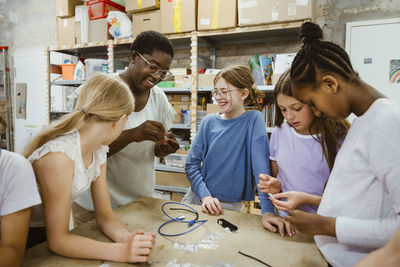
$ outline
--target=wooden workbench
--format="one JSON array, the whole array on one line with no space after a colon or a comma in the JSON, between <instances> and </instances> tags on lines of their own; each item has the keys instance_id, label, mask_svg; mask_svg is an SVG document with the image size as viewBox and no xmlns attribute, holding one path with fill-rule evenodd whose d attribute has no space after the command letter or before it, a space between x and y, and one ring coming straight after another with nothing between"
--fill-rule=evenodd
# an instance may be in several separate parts
<instances>
[{"instance_id":1,"label":"wooden workbench","mask_svg":"<svg viewBox=\"0 0 400 267\"><path fill-rule=\"evenodd\" d=\"M176 260L180 264L189 263L203 266L220 264L224 262L236 266L266 266L254 260L239 254L238 250L251 255L265 262L274 267L283 266L327 266L326 262L313 241L312 237L298 233L293 237L283 237L269 232L262 227L260 216L224 210L225 214L221 216L210 216L202 213L200 206L190 205L200 212L199 219L207 219L207 222L192 232L182 236L166 238L157 234L155 247L148 263L135 265L123 263L107 262L110 266L163 266ZM117 215L126 226L130 232L140 228L147 232L157 233L158 227L168 219L161 211L161 206L165 201L160 199L142 198L120 208L115 211ZM44 267L51 266L67 267L65 266L98 266L106 262L98 260L82 260L68 258L56 255L49 251L47 242L28 250L25 254L23 266L40 266ZM71 232L98 240L110 242L99 230L95 221L93 220L76 228ZM173 245L176 241L181 244L195 244L201 240L205 241L210 234L217 239L211 243L218 248L212 249L197 248L197 253L181 249L174 249ZM168 225L162 230L166 233L177 233L189 230L187 224L181 223L173 223ZM217 218L223 218L236 225L240 229L235 233L228 233L217 222ZM179 214L184 214L187 220L193 215L180 210ZM176 217L179 211L171 211L171 213L176 212Z\"/></svg>"}]
</instances>

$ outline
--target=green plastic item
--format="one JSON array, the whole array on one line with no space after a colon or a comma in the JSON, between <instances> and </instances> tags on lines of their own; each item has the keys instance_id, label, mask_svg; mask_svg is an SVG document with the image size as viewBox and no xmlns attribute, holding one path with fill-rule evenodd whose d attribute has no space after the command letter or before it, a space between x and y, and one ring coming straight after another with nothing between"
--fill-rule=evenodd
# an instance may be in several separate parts
<instances>
[{"instance_id":1,"label":"green plastic item","mask_svg":"<svg viewBox=\"0 0 400 267\"><path fill-rule=\"evenodd\" d=\"M157 85L158 87L163 88L175 87L175 82L173 81L161 81L163 82L159 82Z\"/></svg>"},{"instance_id":2,"label":"green plastic item","mask_svg":"<svg viewBox=\"0 0 400 267\"><path fill-rule=\"evenodd\" d=\"M126 6L125 1L126 0L109 0L124 7Z\"/></svg>"}]
</instances>

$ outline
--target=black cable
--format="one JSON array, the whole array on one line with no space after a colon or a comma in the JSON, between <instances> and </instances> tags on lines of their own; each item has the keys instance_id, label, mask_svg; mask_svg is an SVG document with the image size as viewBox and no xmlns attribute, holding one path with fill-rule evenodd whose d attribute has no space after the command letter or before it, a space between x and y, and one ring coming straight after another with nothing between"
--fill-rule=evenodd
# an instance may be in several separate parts
<instances>
[{"instance_id":1,"label":"black cable","mask_svg":"<svg viewBox=\"0 0 400 267\"><path fill-rule=\"evenodd\" d=\"M261 263L269 267L273 267L272 266L264 262L263 261L252 256L244 253L240 251L238 251L238 253L244 256L248 257Z\"/></svg>"}]
</instances>

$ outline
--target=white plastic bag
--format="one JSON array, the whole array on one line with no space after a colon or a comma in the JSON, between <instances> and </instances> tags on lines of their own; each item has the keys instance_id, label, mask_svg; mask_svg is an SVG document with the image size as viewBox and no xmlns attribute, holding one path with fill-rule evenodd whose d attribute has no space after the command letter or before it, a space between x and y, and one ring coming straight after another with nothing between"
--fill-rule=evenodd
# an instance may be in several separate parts
<instances>
[{"instance_id":1,"label":"white plastic bag","mask_svg":"<svg viewBox=\"0 0 400 267\"><path fill-rule=\"evenodd\" d=\"M126 13L121 12L117 11L110 11L107 17L107 21L111 26L109 30L109 33L116 39L121 39L128 38L132 36L132 22L129 18Z\"/></svg>"}]
</instances>

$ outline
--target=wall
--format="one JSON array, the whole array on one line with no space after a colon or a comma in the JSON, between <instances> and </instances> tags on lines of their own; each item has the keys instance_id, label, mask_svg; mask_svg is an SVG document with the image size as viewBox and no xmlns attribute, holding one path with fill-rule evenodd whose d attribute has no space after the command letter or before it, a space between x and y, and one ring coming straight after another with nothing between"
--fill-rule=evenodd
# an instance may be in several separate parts
<instances>
[{"instance_id":1,"label":"wall","mask_svg":"<svg viewBox=\"0 0 400 267\"><path fill-rule=\"evenodd\" d=\"M9 62L12 85L16 82L21 83L27 83L27 115L26 119L15 119L15 127L14 131L15 145L15 151L22 152L23 148L30 138L46 124L46 105L47 98L45 92L45 47L56 45L57 39L55 8L55 0L0 0L0 45L4 45L9 47Z\"/></svg>"},{"instance_id":2,"label":"wall","mask_svg":"<svg viewBox=\"0 0 400 267\"><path fill-rule=\"evenodd\" d=\"M41 125L45 123L45 99L44 90L45 86L44 57L44 50L46 46L56 46L57 40L55 8L55 0L0 0L0 45L6 45L10 47L9 54L10 54L11 74L14 82L26 82L28 87L27 120L17 119L15 133L16 151L21 152L23 145L27 142L26 137L33 133ZM400 0L355 0L351 1L345 0L314 0L313 6L314 12L314 21L323 28L325 39L333 41L344 47L345 43L345 23L351 21L372 20L396 17L400 17ZM248 49L238 46L232 46L216 49L217 61L217 67L220 68L229 64L246 64L249 57L255 53L268 53L276 51L295 52L299 44L275 41L255 44ZM189 65L190 60L186 51L177 52L177 59L172 65ZM200 55L209 56L209 50L201 48Z\"/></svg>"}]
</instances>

